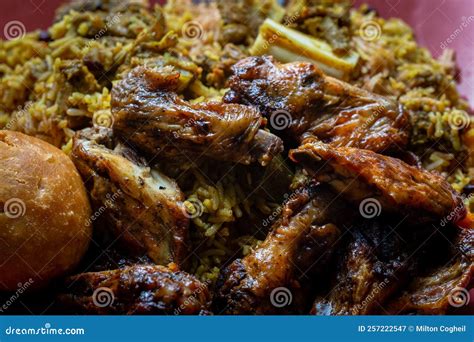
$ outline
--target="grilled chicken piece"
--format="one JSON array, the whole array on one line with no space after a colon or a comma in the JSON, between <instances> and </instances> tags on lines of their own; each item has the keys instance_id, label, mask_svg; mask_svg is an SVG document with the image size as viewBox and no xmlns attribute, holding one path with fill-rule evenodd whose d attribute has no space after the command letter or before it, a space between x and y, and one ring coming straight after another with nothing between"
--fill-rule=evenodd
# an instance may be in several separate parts
<instances>
[{"instance_id":1,"label":"grilled chicken piece","mask_svg":"<svg viewBox=\"0 0 474 342\"><path fill-rule=\"evenodd\" d=\"M290 151L290 158L294 161L302 164L309 173L322 183L327 183L338 193L343 193L345 197L359 204L365 199L370 198L377 200L384 211L406 215L413 221L420 222L434 221L444 218L461 219L465 214L465 209L461 197L442 176L409 165L398 159L385 156L367 150L345 147L336 148L320 142L313 138L308 140L297 149ZM452 217L457 215L449 215L455 211L459 217Z\"/></svg>"},{"instance_id":2,"label":"grilled chicken piece","mask_svg":"<svg viewBox=\"0 0 474 342\"><path fill-rule=\"evenodd\" d=\"M294 192L282 209L280 218L272 225L272 231L258 248L242 259L237 259L223 271L217 285L217 291L214 302L217 312L228 314L283 314L301 310L298 276L305 271L297 269L296 262L300 246L303 239L308 237L309 232L314 229L321 231L318 238L322 246L326 245L328 250L333 248L334 235L338 236L339 232L332 222L332 218L337 218L344 209L335 199L336 195L323 186L310 185ZM287 293L287 299L294 297L292 305L279 307L278 297L286 294L280 293L282 286L284 291L291 291L291 295ZM318 260L321 256L313 253L314 260ZM321 255L326 253L326 249L320 248Z\"/></svg>"},{"instance_id":3,"label":"grilled chicken piece","mask_svg":"<svg viewBox=\"0 0 474 342\"><path fill-rule=\"evenodd\" d=\"M154 266L137 265L109 271L84 273L70 277L66 281L66 293L59 296L61 302L65 305L76 310L81 313L94 314L181 314L185 315L194 314L206 314L210 303L210 295L206 284L202 283L193 276L184 272L171 269L167 267L155 265Z\"/></svg>"},{"instance_id":4,"label":"grilled chicken piece","mask_svg":"<svg viewBox=\"0 0 474 342\"><path fill-rule=\"evenodd\" d=\"M313 306L311 313L319 315L347 315L374 314L379 312L381 307L388 297L404 284L410 272L411 262L405 262L412 256L410 250L416 245L404 240L398 233L393 231L396 226L374 221L365 221L359 226L352 227L350 231L352 235L351 240L344 253L339 259L336 278L333 283L329 293L316 299Z\"/></svg>"},{"instance_id":5,"label":"grilled chicken piece","mask_svg":"<svg viewBox=\"0 0 474 342\"><path fill-rule=\"evenodd\" d=\"M233 66L233 75L229 80L230 90L225 96L223 101L257 106L270 122L270 127L276 130L282 130L286 137L293 141L300 142L310 134L333 146L348 146L367 149L379 152L402 149L408 144L410 130L408 115L398 103L389 99L366 91L325 75L313 64L302 62L278 64L271 56L245 58Z\"/></svg>"},{"instance_id":6,"label":"grilled chicken piece","mask_svg":"<svg viewBox=\"0 0 474 342\"><path fill-rule=\"evenodd\" d=\"M127 77L112 89L112 111L114 115L114 131L125 140L144 152L150 157L158 156L173 159L181 156L193 161L202 156L215 159L246 164L258 162L262 165L267 165L275 155L279 154L283 149L282 142L278 137L261 129L263 119L257 110L246 106L214 102L191 104L178 97L176 93L180 74L168 67L157 69L138 67L129 73Z\"/></svg>"},{"instance_id":7,"label":"grilled chicken piece","mask_svg":"<svg viewBox=\"0 0 474 342\"><path fill-rule=\"evenodd\" d=\"M112 150L103 144L107 144L111 136L110 129L87 129L79 132L74 139L72 157L88 188L96 213L91 219L91 225L97 218L105 221L106 227L112 231L114 237L121 240L124 247L134 255L148 255L156 264L166 264L170 262L181 263L186 256L189 221L182 203L184 196L174 181L158 171L147 166L145 162L137 157L133 151L119 146Z\"/></svg>"},{"instance_id":8,"label":"grilled chicken piece","mask_svg":"<svg viewBox=\"0 0 474 342\"><path fill-rule=\"evenodd\" d=\"M442 248L438 248L430 254L427 267L423 267L410 282L406 290L389 302L386 307L386 313L395 315L404 314L445 314L456 309L468 304L468 292L474 273L474 232L470 229L463 229L459 231L454 243L448 242ZM441 253L443 256L433 264L433 260L441 251L449 251L446 253Z\"/></svg>"}]
</instances>

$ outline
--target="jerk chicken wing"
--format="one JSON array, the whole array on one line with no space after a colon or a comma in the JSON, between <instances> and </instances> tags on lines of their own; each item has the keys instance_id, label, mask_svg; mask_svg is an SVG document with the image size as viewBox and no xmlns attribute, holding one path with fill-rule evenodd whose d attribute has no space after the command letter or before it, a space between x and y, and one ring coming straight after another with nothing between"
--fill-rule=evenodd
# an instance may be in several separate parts
<instances>
[{"instance_id":1,"label":"jerk chicken wing","mask_svg":"<svg viewBox=\"0 0 474 342\"><path fill-rule=\"evenodd\" d=\"M372 314L379 313L383 304L391 294L405 284L412 268L416 261L413 257L412 252L417 247L420 240L411 234L402 234L399 226L396 233L395 231L397 221L393 224L371 220L365 220L350 228L351 236L349 243L345 248L341 249L336 268L336 276L328 294L316 298L311 313L319 315L343 315ZM400 234L404 235L404 239Z\"/></svg>"},{"instance_id":2,"label":"jerk chicken wing","mask_svg":"<svg viewBox=\"0 0 474 342\"><path fill-rule=\"evenodd\" d=\"M250 57L240 61L233 68L233 75L229 82L231 89L224 98L225 102L255 105L270 120L270 127L281 131L291 140L301 142L307 135L313 135L333 146L348 146L367 149L379 152L402 149L409 141L409 119L407 114L398 103L387 98L363 90L323 74L315 65L305 62L282 64L275 62L271 56Z\"/></svg>"},{"instance_id":3,"label":"jerk chicken wing","mask_svg":"<svg viewBox=\"0 0 474 342\"><path fill-rule=\"evenodd\" d=\"M66 292L60 296L61 302L72 307L80 313L99 314L206 314L210 303L210 295L206 284L202 283L193 276L184 272L175 270L162 266L135 265L108 271L84 273L73 276L66 280Z\"/></svg>"},{"instance_id":4,"label":"jerk chicken wing","mask_svg":"<svg viewBox=\"0 0 474 342\"><path fill-rule=\"evenodd\" d=\"M347 147L333 147L311 138L297 149L290 151L290 158L294 161L302 164L309 173L313 175L320 182L327 183L338 193L342 193L352 201L359 203L370 197L378 201L384 211L406 215L415 221L433 221L448 217L458 207L459 218L466 213L460 196L442 176L409 165L398 159L385 156L370 151Z\"/></svg>"},{"instance_id":5,"label":"jerk chicken wing","mask_svg":"<svg viewBox=\"0 0 474 342\"><path fill-rule=\"evenodd\" d=\"M180 263L186 256L189 220L186 215L183 205L184 196L174 181L158 171L147 166L132 150L118 146L113 151L110 144L111 130L104 128L98 129L87 129L79 132L74 139L72 157L90 192L91 200L97 213L91 218L90 224L99 219L104 220L108 230L112 230L114 237L122 241L122 245L133 254L141 255L146 254L155 262L159 264L166 264L170 262Z\"/></svg>"},{"instance_id":6,"label":"jerk chicken wing","mask_svg":"<svg viewBox=\"0 0 474 342\"><path fill-rule=\"evenodd\" d=\"M190 104L176 95L180 74L169 68L154 69L143 67L137 67L122 81L112 89L112 111L114 115L114 131L126 141L146 153L150 158L159 154L161 158L185 157L189 160L195 160L202 156L224 161L230 161L245 164L257 162L266 166L271 159L283 150L282 141L276 136L261 129L263 120L258 111L251 107L234 104L227 104L215 102Z\"/></svg>"},{"instance_id":7,"label":"jerk chicken wing","mask_svg":"<svg viewBox=\"0 0 474 342\"><path fill-rule=\"evenodd\" d=\"M242 259L237 259L224 270L218 283L215 304L218 311L227 314L270 314L294 312L303 308L297 297L299 290L298 277L315 264L319 259L327 261L335 247L340 231L334 223L338 223L338 214L345 209L335 198L334 194L324 186L311 185L295 191L281 210L281 216L274 224L270 233L265 240L258 248ZM290 306L279 308L272 303L272 291L281 287L285 287L292 290L294 297L294 303L297 308ZM317 236L320 248L315 247L312 251L312 261L298 260L299 250L304 242L310 235ZM318 265L324 267L325 261ZM304 268L300 270L297 264Z\"/></svg>"},{"instance_id":8,"label":"jerk chicken wing","mask_svg":"<svg viewBox=\"0 0 474 342\"><path fill-rule=\"evenodd\" d=\"M438 248L435 253L430 253L428 266L423 267L409 283L407 287L396 297L389 301L385 309L388 314L400 315L401 314L445 314L451 309L463 306L466 302L467 294L472 277L474 273L474 232L470 229L462 229L458 231L453 243L445 241L444 249ZM447 251L439 256L438 250ZM438 261L432 258L438 254Z\"/></svg>"}]
</instances>

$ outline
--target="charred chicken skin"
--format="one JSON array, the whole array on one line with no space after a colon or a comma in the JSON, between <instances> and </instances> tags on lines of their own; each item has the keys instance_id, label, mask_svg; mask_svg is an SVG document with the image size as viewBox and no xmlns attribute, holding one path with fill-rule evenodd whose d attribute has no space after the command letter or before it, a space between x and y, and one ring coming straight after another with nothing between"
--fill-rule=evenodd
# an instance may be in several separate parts
<instances>
[{"instance_id":1,"label":"charred chicken skin","mask_svg":"<svg viewBox=\"0 0 474 342\"><path fill-rule=\"evenodd\" d=\"M380 152L403 149L408 144L410 127L408 115L398 103L387 98L368 92L336 79L325 75L314 64L303 62L280 64L269 56L250 57L240 61L233 68L233 74L229 82L230 90L223 99L230 103L239 103L256 106L269 120L271 126L293 141L300 142L307 136L312 135L335 147L348 146Z\"/></svg>"},{"instance_id":2,"label":"charred chicken skin","mask_svg":"<svg viewBox=\"0 0 474 342\"><path fill-rule=\"evenodd\" d=\"M66 284L67 291L60 296L61 303L71 306L80 313L97 314L165 314L172 315L206 314L210 303L210 295L206 284L201 282L191 275L184 272L175 270L162 266L137 265L109 271L84 273L73 276L67 279Z\"/></svg>"},{"instance_id":3,"label":"charred chicken skin","mask_svg":"<svg viewBox=\"0 0 474 342\"><path fill-rule=\"evenodd\" d=\"M214 102L191 104L178 97L176 92L180 75L171 68L154 69L143 67L137 67L122 81L114 86L112 93L112 110L114 117L114 132L128 143L136 147L151 157L170 158L183 157L193 161L202 156L223 161L228 161L245 164L256 163L267 165L274 156L282 152L283 146L280 138L260 128L264 122L259 112L254 108L242 105Z\"/></svg>"},{"instance_id":4,"label":"charred chicken skin","mask_svg":"<svg viewBox=\"0 0 474 342\"><path fill-rule=\"evenodd\" d=\"M377 200L384 211L408 216L412 221L435 221L449 216L458 207L459 217L453 219L460 219L466 213L461 197L442 176L407 164L398 159L378 154L371 151L347 147L332 147L311 137L297 149L290 151L290 158L294 161L303 165L307 171L319 181L328 184L338 193L359 204L365 199L370 198Z\"/></svg>"},{"instance_id":5,"label":"charred chicken skin","mask_svg":"<svg viewBox=\"0 0 474 342\"><path fill-rule=\"evenodd\" d=\"M474 232L470 229L459 229L453 241L449 241L443 240L445 244L442 249L439 248L428 256L426 264L411 280L406 288L401 292L385 305L385 313L394 315L407 314L445 314L451 311L457 307L463 306L466 302L467 292L469 288L474 271ZM433 258L440 249L446 251L437 257L434 261Z\"/></svg>"},{"instance_id":6,"label":"charred chicken skin","mask_svg":"<svg viewBox=\"0 0 474 342\"><path fill-rule=\"evenodd\" d=\"M120 240L125 248L133 255L146 255L157 264L165 264L172 262L180 264L187 254L189 220L185 214L185 210L183 204L184 196L174 181L158 171L151 168L130 149L117 146L113 151L110 140L112 135L110 130L105 128L98 129L87 129L79 132L74 139L72 157L86 184L89 189L92 203L98 215L91 217L90 224L94 224L96 220L103 220L107 229L112 231L114 238Z\"/></svg>"},{"instance_id":7,"label":"charred chicken skin","mask_svg":"<svg viewBox=\"0 0 474 342\"><path fill-rule=\"evenodd\" d=\"M324 186L313 185L297 190L290 196L289 200L282 208L280 217L274 224L271 231L263 243L243 259L237 259L223 271L217 285L217 292L214 304L219 312L227 314L281 314L300 311L303 306L296 308L290 305L282 308L272 304L272 291L281 287L290 288L294 295L294 304L301 304L297 298L299 290L298 277L305 270L300 270L297 265L302 260L297 260L299 253L299 249L312 230L318 230L318 239L321 245L327 248L313 249L311 264L315 264L318 259L322 258L326 260L334 247L340 232L334 222L338 222L337 217L343 207L335 198L334 194ZM305 267L315 266L306 264Z\"/></svg>"},{"instance_id":8,"label":"charred chicken skin","mask_svg":"<svg viewBox=\"0 0 474 342\"><path fill-rule=\"evenodd\" d=\"M384 222L365 220L350 228L350 236L348 245L341 249L336 265L337 273L328 293L323 296L318 296L310 313L320 315L341 315L374 314L383 312L382 305L394 292L405 284L410 273L410 266L416 264L414 259L411 263L405 262L412 256L412 251L419 245L411 241L407 241L401 237L399 233L394 231L395 225Z\"/></svg>"}]
</instances>

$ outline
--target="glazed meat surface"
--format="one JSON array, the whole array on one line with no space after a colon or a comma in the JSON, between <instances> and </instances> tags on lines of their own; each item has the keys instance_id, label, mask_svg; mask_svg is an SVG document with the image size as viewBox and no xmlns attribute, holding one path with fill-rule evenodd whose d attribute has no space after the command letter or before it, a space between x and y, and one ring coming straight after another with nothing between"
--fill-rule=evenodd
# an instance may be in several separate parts
<instances>
[{"instance_id":1,"label":"glazed meat surface","mask_svg":"<svg viewBox=\"0 0 474 342\"><path fill-rule=\"evenodd\" d=\"M176 95L180 74L169 68L154 69L142 67L137 67L122 81L112 89L112 110L114 117L114 131L124 140L146 153L150 157L171 158L182 157L194 161L202 156L219 160L248 164L256 162L266 166L273 157L283 151L282 141L276 136L261 129L264 120L256 109L247 106L214 102L190 104Z\"/></svg>"},{"instance_id":2,"label":"glazed meat surface","mask_svg":"<svg viewBox=\"0 0 474 342\"><path fill-rule=\"evenodd\" d=\"M435 250L429 258L427 266L420 270L403 291L389 302L386 307L386 313L395 315L404 314L445 314L454 309L466 305L467 292L474 272L474 234L472 229L460 229L452 244L451 240L445 244L444 248ZM440 250L443 251L441 258L436 256Z\"/></svg>"},{"instance_id":3,"label":"glazed meat surface","mask_svg":"<svg viewBox=\"0 0 474 342\"><path fill-rule=\"evenodd\" d=\"M206 284L202 283L193 276L181 271L176 271L163 266L156 266L137 265L109 271L84 273L73 276L66 280L66 292L60 296L61 302L72 307L80 313L97 314L165 314L169 315L178 314L186 315L193 314L206 314L210 301L210 295Z\"/></svg>"},{"instance_id":4,"label":"glazed meat surface","mask_svg":"<svg viewBox=\"0 0 474 342\"><path fill-rule=\"evenodd\" d=\"M296 266L300 246L308 236L312 230L319 230L318 239L321 246L326 246L317 251L313 249L311 264L315 263L320 258L327 259L333 248L340 232L333 222L338 222L337 217L343 206L335 200L335 195L324 186L311 185L295 191L282 208L280 217L274 224L271 231L263 243L243 259L237 259L224 270L218 283L215 301L218 312L229 314L269 314L295 312L302 309L298 298L298 276L306 272ZM284 287L293 293L295 308L290 305L280 308L272 304L272 290Z\"/></svg>"},{"instance_id":5,"label":"glazed meat surface","mask_svg":"<svg viewBox=\"0 0 474 342\"><path fill-rule=\"evenodd\" d=\"M320 296L315 301L311 313L319 315L346 315L375 314L380 312L383 304L390 295L404 284L409 273L408 269L412 263L405 263L411 255L410 248L413 244L409 247L408 242L401 238L399 234L393 231L395 226L375 221L366 221L350 229L351 238L349 243L340 257L337 264L336 277L329 292L324 296Z\"/></svg>"},{"instance_id":6,"label":"glazed meat surface","mask_svg":"<svg viewBox=\"0 0 474 342\"><path fill-rule=\"evenodd\" d=\"M90 225L101 219L107 230L112 232L114 239L120 240L125 249L133 255L148 255L155 263L162 264L173 262L180 264L187 254L189 220L185 214L183 204L184 196L174 181L158 171L149 167L132 150L117 146L113 151L110 145L111 133L110 129L87 129L79 132L74 139L72 157L90 192L91 200L96 213L91 219Z\"/></svg>"},{"instance_id":7,"label":"glazed meat surface","mask_svg":"<svg viewBox=\"0 0 474 342\"><path fill-rule=\"evenodd\" d=\"M269 119L270 127L282 132L289 139L300 142L310 134L333 146L348 146L367 149L379 152L402 149L407 145L409 137L409 118L401 106L396 102L384 97L370 93L325 75L313 64L302 62L283 64L274 61L272 57L250 57L240 61L233 68L234 75L230 78L229 85L231 89L223 99L228 102L255 105Z\"/></svg>"},{"instance_id":8,"label":"glazed meat surface","mask_svg":"<svg viewBox=\"0 0 474 342\"><path fill-rule=\"evenodd\" d=\"M466 212L461 198L444 178L439 175L409 165L398 159L385 156L367 150L345 147L336 148L313 139L309 139L296 150L290 151L290 158L294 161L302 164L309 173L313 175L320 182L327 183L338 193L343 193L345 197L359 204L365 199L370 198L379 202L383 211L408 215L412 221L433 221L448 217L456 209L459 217L452 217L453 220L461 218Z\"/></svg>"}]
</instances>

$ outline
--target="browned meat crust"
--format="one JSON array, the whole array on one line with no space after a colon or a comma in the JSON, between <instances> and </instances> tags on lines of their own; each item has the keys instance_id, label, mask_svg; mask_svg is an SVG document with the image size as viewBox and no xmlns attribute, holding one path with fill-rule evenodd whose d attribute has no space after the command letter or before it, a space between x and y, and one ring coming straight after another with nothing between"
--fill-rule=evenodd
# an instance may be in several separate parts
<instances>
[{"instance_id":1,"label":"browned meat crust","mask_svg":"<svg viewBox=\"0 0 474 342\"><path fill-rule=\"evenodd\" d=\"M133 255L148 255L155 263L162 264L173 262L180 264L187 257L189 220L186 216L183 204L184 196L178 187L175 181L162 174L158 171L150 168L132 150L118 147L113 150L107 147L112 147L110 142L111 136L110 129L89 129L79 132L74 139L72 157L88 188L95 213L91 218L90 224L104 223L106 230L112 232L115 239L119 239L123 247Z\"/></svg>"},{"instance_id":2,"label":"browned meat crust","mask_svg":"<svg viewBox=\"0 0 474 342\"><path fill-rule=\"evenodd\" d=\"M470 229L463 229L458 231L458 235L453 244L450 242L447 247L445 255L440 262L433 266L433 260L430 258L431 263L424 269L420 269L418 273L409 283L406 290L401 293L388 303L385 309L387 314L445 314L450 311L454 311L456 307L460 307L466 304L467 295L474 272L474 232Z\"/></svg>"},{"instance_id":3,"label":"browned meat crust","mask_svg":"<svg viewBox=\"0 0 474 342\"><path fill-rule=\"evenodd\" d=\"M200 282L193 276L184 272L171 270L163 266L140 266L136 265L115 270L99 272L83 273L69 278L66 282L67 293L61 295L60 299L65 305L69 305L81 313L96 314L181 314L185 315L205 313L209 307L210 295L206 284Z\"/></svg>"},{"instance_id":4,"label":"browned meat crust","mask_svg":"<svg viewBox=\"0 0 474 342\"><path fill-rule=\"evenodd\" d=\"M410 241L406 241L394 230L396 226L374 221L364 221L363 223L351 228L352 237L348 245L344 250L338 261L336 277L328 294L318 297L315 301L311 313L319 315L344 315L371 314L380 313L383 304L390 295L404 284L416 260L406 261L413 256L411 252L417 245Z\"/></svg>"},{"instance_id":5,"label":"browned meat crust","mask_svg":"<svg viewBox=\"0 0 474 342\"><path fill-rule=\"evenodd\" d=\"M345 147L336 148L322 143L313 139L309 139L297 149L290 151L290 156L293 161L301 163L309 173L313 174L318 181L329 184L338 193L343 193L345 197L358 203L370 197L378 201L384 211L409 215L409 219L416 221L435 221L445 218L455 220L461 218L465 215L465 209L461 197L442 176L409 165L398 159L385 156L367 150ZM454 211L458 215L451 215Z\"/></svg>"},{"instance_id":6,"label":"browned meat crust","mask_svg":"<svg viewBox=\"0 0 474 342\"><path fill-rule=\"evenodd\" d=\"M261 129L263 119L257 110L246 106L214 102L191 104L178 97L176 93L180 74L169 68L156 69L137 67L129 73L127 77L112 89L112 111L114 115L114 131L124 140L140 149L150 157L170 158L183 157L194 161L202 156L219 160L247 164L258 162L263 165L267 165L273 157L283 151L282 143L279 138Z\"/></svg>"},{"instance_id":7,"label":"browned meat crust","mask_svg":"<svg viewBox=\"0 0 474 342\"><path fill-rule=\"evenodd\" d=\"M224 270L218 283L215 304L217 312L228 314L282 314L301 311L304 306L299 297L301 293L298 278L304 272L296 266L299 249L304 239L309 237L311 229L319 230L319 244L327 246L327 250L323 248L319 249L320 254L313 250L312 255L315 259L310 261L305 267L313 266L319 258L326 260L330 257L324 254L333 249L340 233L338 229L332 222L339 223L337 217L343 208L341 204L335 200L335 195L323 186L311 185L298 190L290 196L289 201L283 206L280 217L273 226L271 232L260 246L245 258L236 260ZM293 304L281 307L272 303L272 291L284 286L291 294Z\"/></svg>"},{"instance_id":8,"label":"browned meat crust","mask_svg":"<svg viewBox=\"0 0 474 342\"><path fill-rule=\"evenodd\" d=\"M245 58L233 66L233 74L229 82L230 90L223 99L227 102L255 105L270 120L270 127L282 131L291 140L299 142L305 137L312 135L333 146L348 146L367 149L379 152L402 149L408 144L410 128L408 115L398 103L389 99L366 91L325 75L313 64L302 62L283 64L275 62L271 56Z\"/></svg>"}]
</instances>

